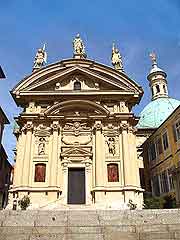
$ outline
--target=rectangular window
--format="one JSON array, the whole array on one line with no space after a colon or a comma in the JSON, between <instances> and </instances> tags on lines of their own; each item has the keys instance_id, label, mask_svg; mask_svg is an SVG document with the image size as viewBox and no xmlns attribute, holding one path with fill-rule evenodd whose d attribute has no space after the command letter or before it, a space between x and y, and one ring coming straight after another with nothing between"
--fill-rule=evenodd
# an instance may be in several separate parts
<instances>
[{"instance_id":1,"label":"rectangular window","mask_svg":"<svg viewBox=\"0 0 180 240\"><path fill-rule=\"evenodd\" d=\"M160 174L160 181L161 189L161 193L165 193L169 192L168 178L166 170L164 171Z\"/></svg>"},{"instance_id":2,"label":"rectangular window","mask_svg":"<svg viewBox=\"0 0 180 240\"><path fill-rule=\"evenodd\" d=\"M170 191L174 190L174 184L173 180L172 169L174 168L171 168L167 170L169 182L169 187Z\"/></svg>"},{"instance_id":3,"label":"rectangular window","mask_svg":"<svg viewBox=\"0 0 180 240\"><path fill-rule=\"evenodd\" d=\"M159 176L157 175L156 175L152 177L152 185L153 193L155 196L159 196L160 194L159 180Z\"/></svg>"},{"instance_id":4,"label":"rectangular window","mask_svg":"<svg viewBox=\"0 0 180 240\"><path fill-rule=\"evenodd\" d=\"M162 146L162 142L161 138L158 138L156 144L157 155L160 155L163 151Z\"/></svg>"},{"instance_id":5,"label":"rectangular window","mask_svg":"<svg viewBox=\"0 0 180 240\"><path fill-rule=\"evenodd\" d=\"M180 121L177 121L173 126L173 129L174 139L176 143L180 138Z\"/></svg>"},{"instance_id":6,"label":"rectangular window","mask_svg":"<svg viewBox=\"0 0 180 240\"><path fill-rule=\"evenodd\" d=\"M169 145L168 143L168 139L167 132L165 132L162 137L163 141L163 144L164 150L168 149Z\"/></svg>"},{"instance_id":7,"label":"rectangular window","mask_svg":"<svg viewBox=\"0 0 180 240\"><path fill-rule=\"evenodd\" d=\"M149 161L155 160L156 158L156 153L155 144L153 143L152 142L149 146Z\"/></svg>"}]
</instances>

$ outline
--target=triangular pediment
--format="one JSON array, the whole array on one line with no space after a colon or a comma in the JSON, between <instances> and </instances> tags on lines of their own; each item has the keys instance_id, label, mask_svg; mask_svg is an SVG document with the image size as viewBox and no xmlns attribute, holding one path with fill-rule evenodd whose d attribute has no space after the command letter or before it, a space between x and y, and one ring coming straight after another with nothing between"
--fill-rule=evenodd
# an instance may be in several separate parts
<instances>
[{"instance_id":1,"label":"triangular pediment","mask_svg":"<svg viewBox=\"0 0 180 240\"><path fill-rule=\"evenodd\" d=\"M73 85L75 81L81 82L81 91L111 91L130 92L134 92L139 94L142 90L138 85L124 74L103 65L97 64L91 62L93 61L85 60L78 62L72 60L68 62L67 60L65 64L60 64L58 63L48 67L42 69L34 73L22 81L13 89L12 93L14 94L24 92L29 93L29 95L33 92L42 92L40 93L53 92L58 93L62 92L73 91Z\"/></svg>"},{"instance_id":2,"label":"triangular pediment","mask_svg":"<svg viewBox=\"0 0 180 240\"><path fill-rule=\"evenodd\" d=\"M69 157L74 156L72 157L77 156L81 156L85 157L87 156L91 156L92 154L90 151L86 150L81 147L72 147L67 149L63 151L62 150L61 156L63 157L67 156Z\"/></svg>"}]
</instances>

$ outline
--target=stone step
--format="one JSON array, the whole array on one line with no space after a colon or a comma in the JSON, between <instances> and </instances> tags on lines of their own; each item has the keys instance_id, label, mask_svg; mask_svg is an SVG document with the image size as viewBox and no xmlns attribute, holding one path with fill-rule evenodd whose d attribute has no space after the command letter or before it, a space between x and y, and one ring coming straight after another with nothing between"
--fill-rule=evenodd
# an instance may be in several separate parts
<instances>
[{"instance_id":1,"label":"stone step","mask_svg":"<svg viewBox=\"0 0 180 240\"><path fill-rule=\"evenodd\" d=\"M0 240L28 240L32 239L47 240L63 239L74 240L92 240L96 239L109 240L148 240L173 239L175 240L180 239L180 212L178 209L174 210L152 210L130 211L101 210L71 209L72 210L44 211L13 211L7 210L0 211Z\"/></svg>"}]
</instances>

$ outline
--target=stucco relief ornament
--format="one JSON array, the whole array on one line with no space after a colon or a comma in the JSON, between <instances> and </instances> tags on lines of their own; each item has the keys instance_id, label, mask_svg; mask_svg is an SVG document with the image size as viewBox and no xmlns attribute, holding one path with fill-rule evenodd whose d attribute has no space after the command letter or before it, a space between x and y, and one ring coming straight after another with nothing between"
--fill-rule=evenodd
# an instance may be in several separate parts
<instances>
[{"instance_id":1,"label":"stucco relief ornament","mask_svg":"<svg viewBox=\"0 0 180 240\"><path fill-rule=\"evenodd\" d=\"M85 47L83 42L81 38L80 39L80 34L77 34L73 41L74 57L77 58L86 58L87 56L85 52Z\"/></svg>"},{"instance_id":2,"label":"stucco relief ornament","mask_svg":"<svg viewBox=\"0 0 180 240\"><path fill-rule=\"evenodd\" d=\"M33 129L33 124L31 123L26 123L22 129L22 131L32 131Z\"/></svg>"},{"instance_id":3,"label":"stucco relief ornament","mask_svg":"<svg viewBox=\"0 0 180 240\"><path fill-rule=\"evenodd\" d=\"M59 124L55 123L51 124L51 127L53 131L58 131L60 127Z\"/></svg>"},{"instance_id":4,"label":"stucco relief ornament","mask_svg":"<svg viewBox=\"0 0 180 240\"><path fill-rule=\"evenodd\" d=\"M121 130L124 131L128 131L129 125L128 123L122 123L120 126Z\"/></svg>"},{"instance_id":5,"label":"stucco relief ornament","mask_svg":"<svg viewBox=\"0 0 180 240\"><path fill-rule=\"evenodd\" d=\"M119 48L115 48L115 44L113 43L112 51L112 55L111 60L112 60L112 64L116 70L118 70L123 71L123 64L121 55L118 49Z\"/></svg>"},{"instance_id":6,"label":"stucco relief ornament","mask_svg":"<svg viewBox=\"0 0 180 240\"><path fill-rule=\"evenodd\" d=\"M45 138L41 137L39 140L38 151L38 155L44 155L45 153Z\"/></svg>"},{"instance_id":7,"label":"stucco relief ornament","mask_svg":"<svg viewBox=\"0 0 180 240\"><path fill-rule=\"evenodd\" d=\"M34 62L33 71L39 69L47 63L47 54L45 50L45 43L43 47L44 48L39 48L36 54Z\"/></svg>"},{"instance_id":8,"label":"stucco relief ornament","mask_svg":"<svg viewBox=\"0 0 180 240\"><path fill-rule=\"evenodd\" d=\"M108 146L109 150L109 154L110 153L114 155L115 155L115 151L116 153L115 148L115 138L114 137L110 137L107 141Z\"/></svg>"},{"instance_id":9,"label":"stucco relief ornament","mask_svg":"<svg viewBox=\"0 0 180 240\"><path fill-rule=\"evenodd\" d=\"M98 130L102 130L102 124L100 123L95 123L94 125L94 129Z\"/></svg>"}]
</instances>

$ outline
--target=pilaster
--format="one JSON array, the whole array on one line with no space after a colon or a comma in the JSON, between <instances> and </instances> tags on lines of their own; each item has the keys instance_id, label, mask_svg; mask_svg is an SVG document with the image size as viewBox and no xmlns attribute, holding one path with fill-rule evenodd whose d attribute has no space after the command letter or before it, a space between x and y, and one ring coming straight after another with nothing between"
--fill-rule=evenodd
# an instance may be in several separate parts
<instances>
[{"instance_id":1,"label":"pilaster","mask_svg":"<svg viewBox=\"0 0 180 240\"><path fill-rule=\"evenodd\" d=\"M95 172L96 178L96 187L103 187L104 185L104 170L105 152L105 145L102 132L102 126L101 121L96 121L94 126L95 132L95 160L96 168Z\"/></svg>"},{"instance_id":2,"label":"pilaster","mask_svg":"<svg viewBox=\"0 0 180 240\"><path fill-rule=\"evenodd\" d=\"M31 157L31 153L32 137L33 125L31 121L29 121L23 128L22 130L25 131L26 135L25 136L26 139L24 143L25 145L25 149L23 161L23 165L22 178L22 182L23 186L28 186L29 184L30 167Z\"/></svg>"},{"instance_id":3,"label":"pilaster","mask_svg":"<svg viewBox=\"0 0 180 240\"><path fill-rule=\"evenodd\" d=\"M50 163L50 173L51 171L50 178L50 186L53 187L51 186L56 186L57 184L57 178L58 162L58 143L59 127L59 122L57 121L53 121L53 124L51 125L52 131L52 153Z\"/></svg>"}]
</instances>

